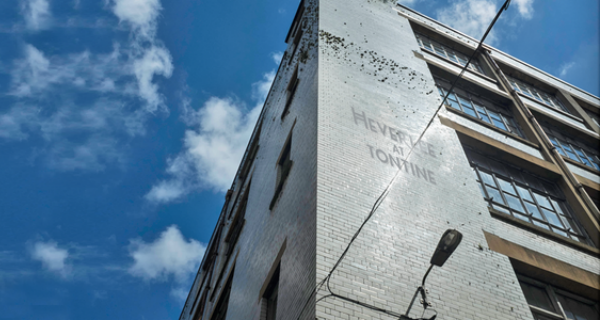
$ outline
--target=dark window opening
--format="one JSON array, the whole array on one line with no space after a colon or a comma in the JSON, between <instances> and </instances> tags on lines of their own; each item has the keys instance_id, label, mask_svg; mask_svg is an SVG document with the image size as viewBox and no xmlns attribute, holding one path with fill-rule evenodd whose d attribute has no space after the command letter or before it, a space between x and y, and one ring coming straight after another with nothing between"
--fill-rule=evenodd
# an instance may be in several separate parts
<instances>
[{"instance_id":1,"label":"dark window opening","mask_svg":"<svg viewBox=\"0 0 600 320\"><path fill-rule=\"evenodd\" d=\"M251 181L250 181L245 191L235 216L232 221L230 229L228 234L225 239L228 244L226 255L230 256L236 244L242 229L245 223L245 217Z\"/></svg>"},{"instance_id":2,"label":"dark window opening","mask_svg":"<svg viewBox=\"0 0 600 320\"><path fill-rule=\"evenodd\" d=\"M288 61L288 65L289 63L290 65L293 60L296 52L300 44L300 41L302 37L303 33L303 32L300 26L299 26L295 36L294 38L292 51L290 57Z\"/></svg>"},{"instance_id":3,"label":"dark window opening","mask_svg":"<svg viewBox=\"0 0 600 320\"><path fill-rule=\"evenodd\" d=\"M231 291L232 285L233 271L231 275L230 275L226 285L224 287L221 295L216 305L215 310L210 320L224 320L226 319L229 302Z\"/></svg>"},{"instance_id":4,"label":"dark window opening","mask_svg":"<svg viewBox=\"0 0 600 320\"><path fill-rule=\"evenodd\" d=\"M520 285L531 310L535 320L558 319L564 319L561 312L564 312L568 319L575 320L600 320L598 313L598 305L594 302L569 292L557 288L545 283L520 275L518 275Z\"/></svg>"},{"instance_id":5,"label":"dark window opening","mask_svg":"<svg viewBox=\"0 0 600 320\"><path fill-rule=\"evenodd\" d=\"M289 109L293 100L295 94L299 83L298 74L298 68L297 66L291 78L286 91L287 94L286 101L283 111L281 115L281 119L282 119L289 113Z\"/></svg>"},{"instance_id":6,"label":"dark window opening","mask_svg":"<svg viewBox=\"0 0 600 320\"><path fill-rule=\"evenodd\" d=\"M260 136L262 128L262 120L260 123L256 131L254 138L251 142L246 157L239 174L240 179L245 179L249 172L255 159L260 146L259 144L260 140Z\"/></svg>"},{"instance_id":7,"label":"dark window opening","mask_svg":"<svg viewBox=\"0 0 600 320\"><path fill-rule=\"evenodd\" d=\"M263 317L264 320L276 320L278 295L279 285L280 265L279 265L273 275L265 292L263 296L263 306L264 310Z\"/></svg>"},{"instance_id":8,"label":"dark window opening","mask_svg":"<svg viewBox=\"0 0 600 320\"><path fill-rule=\"evenodd\" d=\"M197 310L193 318L193 320L201 320L203 319L203 315L208 294L208 288L206 288L203 293L200 299L200 301L198 305Z\"/></svg>"},{"instance_id":9,"label":"dark window opening","mask_svg":"<svg viewBox=\"0 0 600 320\"><path fill-rule=\"evenodd\" d=\"M278 162L277 171L277 176L275 192L272 200L269 207L270 211L273 208L276 202L279 197L285 183L287 179L292 166L293 162L290 157L291 153L291 147L292 139L291 134L284 147Z\"/></svg>"}]
</instances>

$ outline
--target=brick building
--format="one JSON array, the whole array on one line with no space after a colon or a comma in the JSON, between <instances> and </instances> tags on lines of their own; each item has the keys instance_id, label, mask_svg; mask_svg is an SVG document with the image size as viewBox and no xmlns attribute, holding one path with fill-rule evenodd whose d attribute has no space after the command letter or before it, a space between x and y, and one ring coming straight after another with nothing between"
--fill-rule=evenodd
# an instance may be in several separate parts
<instances>
[{"instance_id":1,"label":"brick building","mask_svg":"<svg viewBox=\"0 0 600 320\"><path fill-rule=\"evenodd\" d=\"M303 0L285 40L288 46L261 114L180 317L181 320L262 319L396 319L405 312L429 264L429 260L442 233L451 227L463 233L462 243L443 267L433 269L426 282L430 307L424 312L418 300L409 316L442 319L565 319L561 307L569 319L598 319L598 296L600 288L599 225L600 160L598 156L600 99L490 46L476 52L472 62L450 91L452 84L477 46L477 40L410 9L384 0ZM392 186L328 280L328 285L321 286L378 199L393 179ZM437 112L445 94L449 98Z\"/></svg>"}]
</instances>

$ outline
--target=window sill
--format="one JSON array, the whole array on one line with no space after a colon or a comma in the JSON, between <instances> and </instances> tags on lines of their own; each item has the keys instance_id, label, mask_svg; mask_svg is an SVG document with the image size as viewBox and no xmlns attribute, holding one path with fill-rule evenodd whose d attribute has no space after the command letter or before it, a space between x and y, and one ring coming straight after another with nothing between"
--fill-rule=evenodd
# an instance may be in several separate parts
<instances>
[{"instance_id":1,"label":"window sill","mask_svg":"<svg viewBox=\"0 0 600 320\"><path fill-rule=\"evenodd\" d=\"M550 106L543 102L541 102L534 98L528 96L522 93L515 90L515 91L519 96L535 102L560 114L567 117L577 121L583 124L585 124L585 123L583 119L575 116L562 110L554 108L555 107Z\"/></svg>"},{"instance_id":2,"label":"window sill","mask_svg":"<svg viewBox=\"0 0 600 320\"><path fill-rule=\"evenodd\" d=\"M594 168L588 166L584 164L577 161L571 159L562 155L561 156L565 162L575 165L583 169L591 172L597 175L600 175L600 171Z\"/></svg>"},{"instance_id":3,"label":"window sill","mask_svg":"<svg viewBox=\"0 0 600 320\"><path fill-rule=\"evenodd\" d=\"M600 258L600 250L591 246L554 233L550 231L540 227L523 221L508 214L499 211L492 208L488 207L489 212L493 217L503 221L521 228L529 230L536 234L557 242L598 258Z\"/></svg>"},{"instance_id":4,"label":"window sill","mask_svg":"<svg viewBox=\"0 0 600 320\"><path fill-rule=\"evenodd\" d=\"M446 110L465 117L468 119L495 131L506 135L517 140L522 143L539 150L539 145L525 139L515 134L505 131L490 124L486 122L460 111L446 105L445 106Z\"/></svg>"},{"instance_id":5,"label":"window sill","mask_svg":"<svg viewBox=\"0 0 600 320\"><path fill-rule=\"evenodd\" d=\"M419 47L422 51L439 58L446 62L451 64L462 69L464 66L449 59L434 53L428 50L421 47ZM493 83L497 85L498 84L497 80L494 79L484 74L477 72L467 68L466 71L470 72L470 73L478 76Z\"/></svg>"}]
</instances>

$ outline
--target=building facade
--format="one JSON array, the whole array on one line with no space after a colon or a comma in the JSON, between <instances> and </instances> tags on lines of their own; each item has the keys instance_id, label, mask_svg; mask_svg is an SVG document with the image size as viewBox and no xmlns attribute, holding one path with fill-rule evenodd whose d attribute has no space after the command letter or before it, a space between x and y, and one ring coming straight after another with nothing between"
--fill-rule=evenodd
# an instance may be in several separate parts
<instances>
[{"instance_id":1,"label":"building facade","mask_svg":"<svg viewBox=\"0 0 600 320\"><path fill-rule=\"evenodd\" d=\"M398 319L406 310L429 265L429 260L443 231L455 228L463 234L463 241L443 267L432 269L427 281L429 307L424 312L418 298L409 318L466 319L598 319L600 259L599 193L600 189L599 128L600 99L490 46L476 51L478 41L408 8L383 0L302 0L285 42L289 44L255 129L186 302L179 320L265 319ZM474 58L460 78L456 79L472 54Z\"/></svg>"}]
</instances>

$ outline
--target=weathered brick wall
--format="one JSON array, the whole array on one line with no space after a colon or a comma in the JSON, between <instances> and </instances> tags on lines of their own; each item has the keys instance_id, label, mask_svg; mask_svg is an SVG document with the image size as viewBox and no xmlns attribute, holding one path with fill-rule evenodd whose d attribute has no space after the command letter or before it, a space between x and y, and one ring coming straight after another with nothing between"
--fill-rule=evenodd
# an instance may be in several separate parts
<instances>
[{"instance_id":1,"label":"weathered brick wall","mask_svg":"<svg viewBox=\"0 0 600 320\"><path fill-rule=\"evenodd\" d=\"M434 268L427 282L433 306L439 313L438 319L532 319L508 257L487 250L483 229L590 271L599 260L521 229L507 225L491 217L478 189L466 157L454 131L442 125L436 119L423 138L425 147L417 147L400 173L388 196L356 241L343 262L330 279L333 292L399 313L403 313L429 264L429 259L441 234L448 228L456 228L464 234L463 242L443 268ZM414 141L422 131L440 103L433 79L425 62L413 53L419 48L407 19L397 14L391 4L381 1L329 0L320 2L318 133L317 216L317 282L326 276L370 210L375 201L398 170L396 158L406 157L410 140ZM390 319L390 317L328 296L317 303L317 319ZM420 314L421 308L417 306L412 315ZM328 291L322 290L318 297L325 297Z\"/></svg>"}]
</instances>

